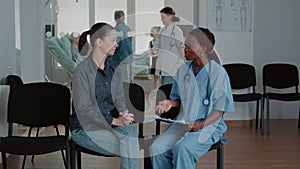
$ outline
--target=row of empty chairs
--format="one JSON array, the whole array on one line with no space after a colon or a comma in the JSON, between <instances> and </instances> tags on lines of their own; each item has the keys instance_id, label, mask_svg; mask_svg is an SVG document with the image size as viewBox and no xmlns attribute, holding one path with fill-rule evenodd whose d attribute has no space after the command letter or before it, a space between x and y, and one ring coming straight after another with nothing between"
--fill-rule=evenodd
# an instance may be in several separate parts
<instances>
[{"instance_id":1,"label":"row of empty chairs","mask_svg":"<svg viewBox=\"0 0 300 169\"><path fill-rule=\"evenodd\" d=\"M270 100L289 101L300 101L300 93L298 92L299 80L299 75L298 71L297 66L291 64L283 63L277 63L267 64L263 66L262 75L263 88L263 92L261 93L256 92L256 71L254 66L249 64L241 63L235 63L231 64L227 64L223 65L229 75L232 89L238 89L236 90L252 88L252 92L249 92L241 94L233 94L234 102L247 102L256 101L256 119L255 128L258 129L259 105L259 101L261 104L261 121L260 125L262 134L264 134L264 102L266 102L266 107L267 121L266 119L267 134L270 134ZM279 89L287 89L289 88L295 88L295 92L282 93ZM299 111L298 128L300 128L300 106ZM274 92L278 88L278 92ZM271 87L273 92L270 91Z\"/></svg>"}]
</instances>

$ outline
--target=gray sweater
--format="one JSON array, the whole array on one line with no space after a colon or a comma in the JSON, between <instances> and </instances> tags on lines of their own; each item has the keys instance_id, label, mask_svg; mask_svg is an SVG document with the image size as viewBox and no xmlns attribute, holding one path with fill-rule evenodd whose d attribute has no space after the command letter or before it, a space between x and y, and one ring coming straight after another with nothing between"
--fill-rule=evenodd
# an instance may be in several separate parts
<instances>
[{"instance_id":1,"label":"gray sweater","mask_svg":"<svg viewBox=\"0 0 300 169\"><path fill-rule=\"evenodd\" d=\"M90 56L79 64L76 68L73 75L72 84L72 97L74 109L81 126L83 129L88 131L102 129L112 129L111 123L113 118L111 113L115 107L119 112L127 110L126 106L123 86L119 69L117 69L117 66L114 61L106 58L105 66L104 70L99 70L97 66L93 60L91 56ZM97 84L97 88L96 88L96 77L99 78L100 73L107 79L101 83L101 78L97 80L99 84L100 81L101 85Z\"/></svg>"}]
</instances>

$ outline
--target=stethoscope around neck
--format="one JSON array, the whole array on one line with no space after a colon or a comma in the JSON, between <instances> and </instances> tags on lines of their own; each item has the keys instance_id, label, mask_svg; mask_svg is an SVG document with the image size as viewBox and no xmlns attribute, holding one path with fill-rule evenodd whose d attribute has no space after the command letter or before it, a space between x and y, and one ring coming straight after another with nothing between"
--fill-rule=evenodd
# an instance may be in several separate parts
<instances>
[{"instance_id":1,"label":"stethoscope around neck","mask_svg":"<svg viewBox=\"0 0 300 169\"><path fill-rule=\"evenodd\" d=\"M175 45L176 41L175 43L175 31L174 33L175 27L175 23L171 23L173 24L169 39L169 46L170 50L169 48L170 52L171 50ZM161 48L161 37L159 37L159 48ZM166 27L165 29L162 30L165 31L166 31ZM167 35L162 35L165 36Z\"/></svg>"},{"instance_id":2,"label":"stethoscope around neck","mask_svg":"<svg viewBox=\"0 0 300 169\"><path fill-rule=\"evenodd\" d=\"M209 87L210 81L209 77L210 79L211 69L211 63L209 59L208 65L209 63L209 68L208 77L206 89L206 95L202 102L204 104L202 105L208 106L210 104L209 95ZM190 82L190 72L189 72L192 66L193 62L190 63L192 64L190 64L184 77L184 87L186 88ZM186 90L183 92L187 92Z\"/></svg>"}]
</instances>

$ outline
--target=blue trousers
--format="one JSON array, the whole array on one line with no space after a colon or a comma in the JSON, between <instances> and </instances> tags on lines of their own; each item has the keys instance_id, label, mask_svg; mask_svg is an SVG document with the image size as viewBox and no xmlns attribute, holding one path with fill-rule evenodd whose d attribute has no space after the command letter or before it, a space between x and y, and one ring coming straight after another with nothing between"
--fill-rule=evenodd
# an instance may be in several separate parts
<instances>
[{"instance_id":1,"label":"blue trousers","mask_svg":"<svg viewBox=\"0 0 300 169\"><path fill-rule=\"evenodd\" d=\"M150 147L150 152L153 169L190 169L195 168L196 163L200 160L198 159L203 156L210 149L211 145L215 143L221 139L221 135L212 135L208 137L201 141L198 139L202 139L201 134L201 129L196 132L188 132L184 129L180 129L179 126L172 126L165 130L153 143Z\"/></svg>"},{"instance_id":2,"label":"blue trousers","mask_svg":"<svg viewBox=\"0 0 300 169\"><path fill-rule=\"evenodd\" d=\"M101 130L89 131L85 132L84 130L73 130L71 134L72 134L72 138L75 142L81 146L94 151L105 154L110 155L116 155L121 156L121 162L120 169L139 169L139 151L138 134L134 126L128 125L130 126L125 126L115 127L113 131L105 130Z\"/></svg>"}]
</instances>

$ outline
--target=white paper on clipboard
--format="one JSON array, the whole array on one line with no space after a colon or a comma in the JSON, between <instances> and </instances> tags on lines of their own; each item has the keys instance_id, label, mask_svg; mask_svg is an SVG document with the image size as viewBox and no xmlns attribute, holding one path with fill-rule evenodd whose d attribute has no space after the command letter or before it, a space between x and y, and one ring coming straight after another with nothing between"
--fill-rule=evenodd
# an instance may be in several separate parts
<instances>
[{"instance_id":1,"label":"white paper on clipboard","mask_svg":"<svg viewBox=\"0 0 300 169\"><path fill-rule=\"evenodd\" d=\"M175 120L163 118L159 117L161 116L156 115L155 118L157 120L169 123L178 123L186 125L191 125L189 124L184 120Z\"/></svg>"}]
</instances>

